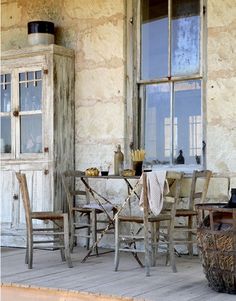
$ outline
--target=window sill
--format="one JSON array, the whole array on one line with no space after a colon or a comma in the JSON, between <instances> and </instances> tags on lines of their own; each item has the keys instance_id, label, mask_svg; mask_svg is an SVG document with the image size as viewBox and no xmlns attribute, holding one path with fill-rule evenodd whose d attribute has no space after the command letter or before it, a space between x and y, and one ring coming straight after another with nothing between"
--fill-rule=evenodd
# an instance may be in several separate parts
<instances>
[{"instance_id":1,"label":"window sill","mask_svg":"<svg viewBox=\"0 0 236 301\"><path fill-rule=\"evenodd\" d=\"M203 166L201 165L153 165L152 168L153 171L164 170L170 170L184 172L186 174L192 174L194 170L202 170L203 168Z\"/></svg>"}]
</instances>

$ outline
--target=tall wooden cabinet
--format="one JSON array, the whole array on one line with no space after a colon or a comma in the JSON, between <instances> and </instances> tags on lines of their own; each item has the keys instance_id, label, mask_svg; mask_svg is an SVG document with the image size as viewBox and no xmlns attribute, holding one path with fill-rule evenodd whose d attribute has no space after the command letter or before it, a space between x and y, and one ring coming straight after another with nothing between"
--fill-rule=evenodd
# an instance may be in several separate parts
<instances>
[{"instance_id":1,"label":"tall wooden cabinet","mask_svg":"<svg viewBox=\"0 0 236 301\"><path fill-rule=\"evenodd\" d=\"M23 206L15 173L19 171L26 173L33 210L54 210L63 209L64 192L62 186L60 173L65 170L74 168L74 51L54 44L45 46L36 46L25 49L3 52L1 58L1 135L0 140L1 162L1 214L2 246L25 246L25 222Z\"/></svg>"}]
</instances>

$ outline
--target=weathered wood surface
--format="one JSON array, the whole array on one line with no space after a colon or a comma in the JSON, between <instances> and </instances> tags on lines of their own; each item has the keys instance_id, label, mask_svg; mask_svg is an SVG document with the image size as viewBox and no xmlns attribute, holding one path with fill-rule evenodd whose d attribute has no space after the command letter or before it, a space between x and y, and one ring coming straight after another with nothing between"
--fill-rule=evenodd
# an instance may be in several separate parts
<instances>
[{"instance_id":1,"label":"weathered wood surface","mask_svg":"<svg viewBox=\"0 0 236 301\"><path fill-rule=\"evenodd\" d=\"M24 263L25 249L11 249L3 248L1 253L2 257L2 283L15 283L20 286L33 286L47 288L55 288L61 290L71 290L113 296L129 297L138 300L155 301L162 300L169 301L178 300L185 301L189 300L194 301L231 301L235 300L235 296L226 294L221 294L212 290L208 287L198 256L191 259L186 256L177 259L178 273L173 273L170 268L164 265L165 259L164 257L159 260L156 267L151 268L151 277L146 277L143 270L133 258L131 254L121 253L121 257L120 268L118 272L114 272L114 253L110 253L96 257L91 257L83 264L80 262L87 250L81 249L75 249L72 255L73 269L68 269L66 264L60 263L60 253L57 251L51 251L36 250L34 268L29 271Z\"/></svg>"},{"instance_id":2,"label":"weathered wood surface","mask_svg":"<svg viewBox=\"0 0 236 301\"><path fill-rule=\"evenodd\" d=\"M37 46L24 49L3 52L1 55L1 73L10 73L12 77L12 92L11 109L19 108L19 72L42 71L42 153L20 153L20 125L19 118L12 115L12 154L3 154L1 168L1 185L5 188L1 190L1 201L2 205L1 210L2 232L2 245L11 246L25 246L25 219L22 201L19 194L19 186L16 180L15 173L21 171L25 173L27 178L32 209L37 211L46 210L57 210L64 209L63 204L64 194L60 177L60 173L65 170L74 169L74 52L70 49L55 45L48 45L44 46Z\"/></svg>"}]
</instances>

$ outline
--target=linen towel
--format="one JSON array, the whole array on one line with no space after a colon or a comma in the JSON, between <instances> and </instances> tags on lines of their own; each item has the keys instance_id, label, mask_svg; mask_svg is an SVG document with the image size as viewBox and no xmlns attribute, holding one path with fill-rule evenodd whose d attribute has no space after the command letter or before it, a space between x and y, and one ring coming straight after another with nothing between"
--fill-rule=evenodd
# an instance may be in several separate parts
<instances>
[{"instance_id":1,"label":"linen towel","mask_svg":"<svg viewBox=\"0 0 236 301\"><path fill-rule=\"evenodd\" d=\"M147 177L147 194L149 205L151 211L154 215L158 215L161 211L163 206L164 194L170 193L169 192L169 187L168 183L166 179L166 171L154 171L146 173ZM139 205L142 207L143 203L143 190L142 188ZM142 178L141 176L140 182L143 183Z\"/></svg>"}]
</instances>

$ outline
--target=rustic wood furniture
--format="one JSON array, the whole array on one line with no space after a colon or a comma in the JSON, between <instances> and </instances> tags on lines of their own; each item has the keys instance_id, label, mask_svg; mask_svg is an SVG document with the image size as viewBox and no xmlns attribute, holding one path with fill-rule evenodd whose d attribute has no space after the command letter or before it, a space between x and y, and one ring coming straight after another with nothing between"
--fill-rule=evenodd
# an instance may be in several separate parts
<instances>
[{"instance_id":1,"label":"rustic wood furniture","mask_svg":"<svg viewBox=\"0 0 236 301\"><path fill-rule=\"evenodd\" d=\"M193 254L193 244L196 243L196 220L197 212L195 209L195 202L201 203L205 203L209 184L212 174L210 170L197 171L195 170L192 175L191 187L188 205L187 209L182 208L176 210L176 218L182 218L187 221L181 225L176 222L174 230L174 245L181 244L187 244L188 250L188 254L192 256ZM180 234L184 234L182 233L186 234L184 238L180 238Z\"/></svg>"},{"instance_id":2,"label":"rustic wood furniture","mask_svg":"<svg viewBox=\"0 0 236 301\"><path fill-rule=\"evenodd\" d=\"M70 256L69 243L69 233L68 214L59 212L46 211L36 212L31 210L30 200L29 195L27 184L26 175L22 173L16 173L16 176L19 182L22 197L25 211L26 228L27 234L27 239L26 254L25 261L29 269L32 269L33 263L33 248L50 249L55 249L59 248L61 252L61 256L63 261L67 261L69 267L72 267L72 264ZM52 227L39 227L33 223L34 220L38 220L46 222L51 221L52 223Z\"/></svg>"},{"instance_id":3,"label":"rustic wood furniture","mask_svg":"<svg viewBox=\"0 0 236 301\"><path fill-rule=\"evenodd\" d=\"M64 194L60 176L62 170L74 169L74 51L57 45L40 45L23 49L5 51L1 53L1 84L2 104L0 113L1 123L1 177L0 181L2 189L1 199L2 205L2 245L23 247L25 243L23 237L24 211L19 200L19 185L15 177L15 172L21 172L26 173L31 201L37 211L48 210L63 210L62 206Z\"/></svg>"},{"instance_id":4,"label":"rustic wood furniture","mask_svg":"<svg viewBox=\"0 0 236 301\"><path fill-rule=\"evenodd\" d=\"M145 252L145 263L146 275L150 276L150 264L155 265L156 261L156 256L159 244L163 244L167 245L167 257L166 264L170 258L170 260L173 272L177 272L176 268L174 252L173 236L174 222L176 210L176 204L179 199L181 184L181 180L183 176L183 173L177 172L167 172L166 178L170 183L171 185L175 184L174 193L171 195L164 196L164 205L163 209L159 215L155 216L150 212L149 207L147 193L146 173L144 171L143 176L143 190L144 194L143 207L143 216L123 215L119 211L115 216L115 271L118 271L119 261L119 255L120 251L130 252L134 253L141 252ZM140 236L140 229L135 233L128 233L128 235L121 232L122 223L136 223L143 226L144 233ZM163 222L168 223L167 234L164 241L159 240L159 234L160 224ZM144 240L144 250L138 249L136 247L136 242L141 240ZM166 206L170 206L170 211L166 211ZM150 258L152 262L150 263Z\"/></svg>"},{"instance_id":5,"label":"rustic wood furniture","mask_svg":"<svg viewBox=\"0 0 236 301\"><path fill-rule=\"evenodd\" d=\"M70 225L70 249L72 250L76 243L75 241L75 237L86 237L86 245L87 249L97 241L97 235L104 230L104 224L106 224L113 219L109 212L116 213L116 208L110 201L106 199L100 195L100 199L102 198L102 202L94 195L98 193L92 189L88 182L88 178L95 178L95 176L86 176L84 172L78 171L67 171L62 174L62 180L66 195L67 202L69 215ZM98 215L103 215L102 214L106 217L102 219L98 219ZM82 229L86 230L86 234L82 234ZM95 249L98 255L98 250L97 245ZM94 201L90 201L92 195ZM103 179L106 177L102 176L101 179ZM79 189L76 188L80 185ZM78 183L80 179L80 183Z\"/></svg>"}]
</instances>

